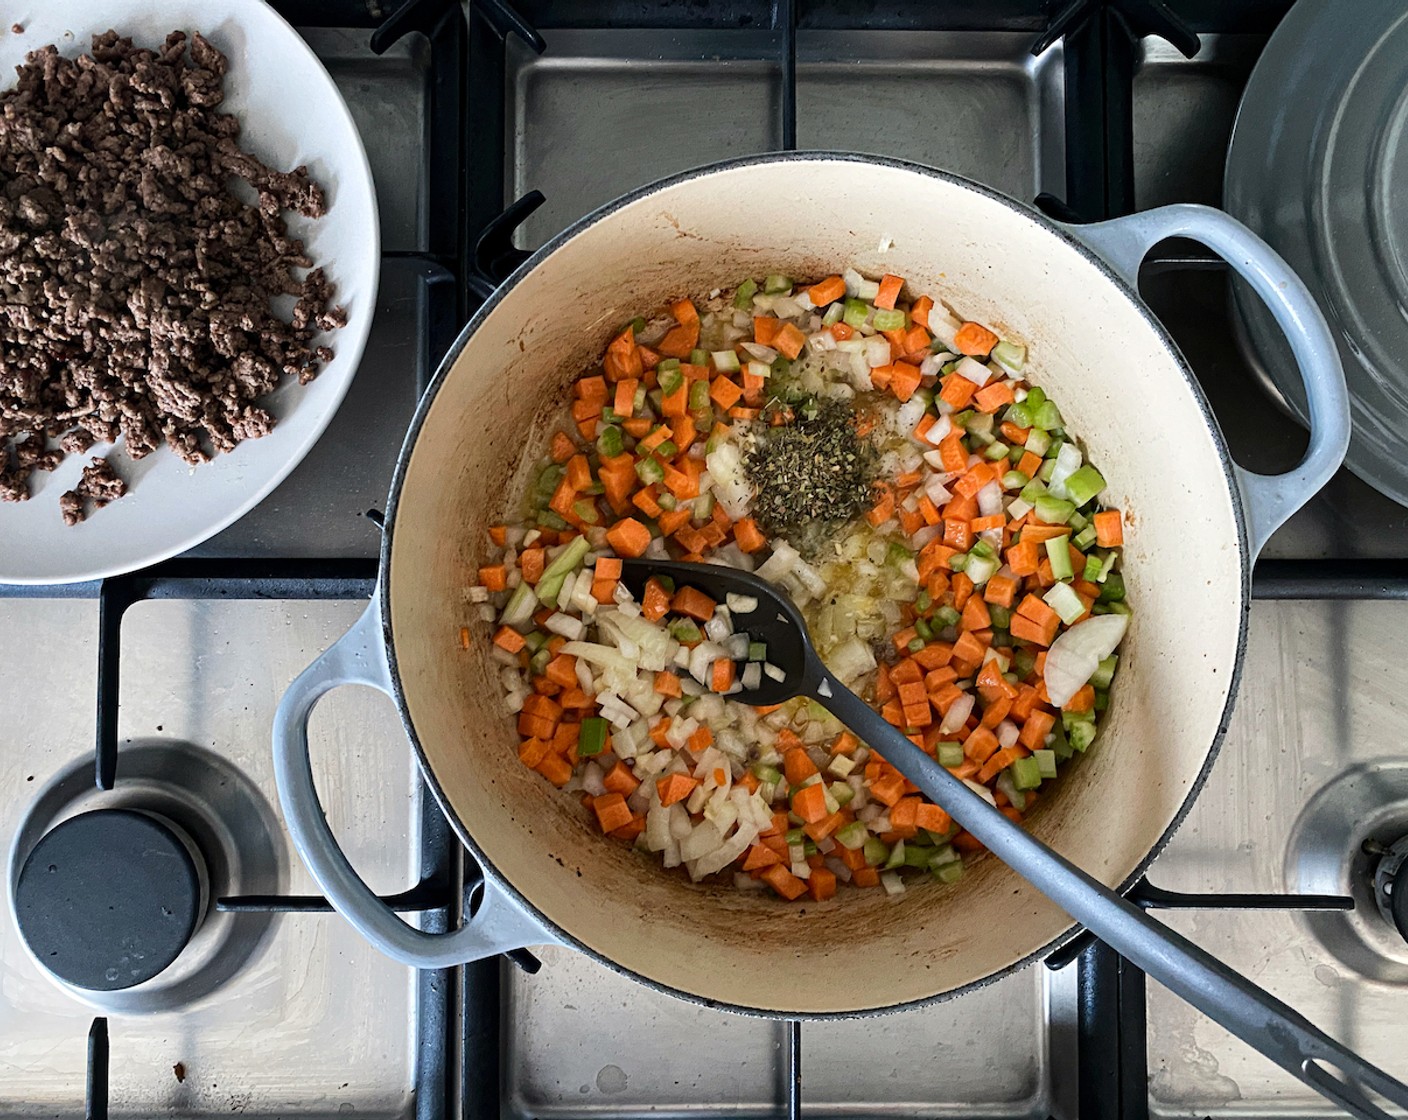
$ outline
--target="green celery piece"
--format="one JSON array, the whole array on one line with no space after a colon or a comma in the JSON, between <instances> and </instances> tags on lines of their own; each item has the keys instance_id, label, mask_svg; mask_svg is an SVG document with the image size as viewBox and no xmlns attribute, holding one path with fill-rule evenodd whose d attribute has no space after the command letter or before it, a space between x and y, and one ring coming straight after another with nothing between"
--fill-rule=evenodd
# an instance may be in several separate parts
<instances>
[{"instance_id":1,"label":"green celery piece","mask_svg":"<svg viewBox=\"0 0 1408 1120\"><path fill-rule=\"evenodd\" d=\"M1032 425L1032 413L1026 402L1018 402L1009 406L1004 415L1004 421L1009 422L1020 428L1029 429Z\"/></svg>"},{"instance_id":2,"label":"green celery piece","mask_svg":"<svg viewBox=\"0 0 1408 1120\"><path fill-rule=\"evenodd\" d=\"M546 646L548 639L546 635L540 631L536 630L524 635L524 640L525 644L529 649L531 653L536 654L538 651Z\"/></svg>"},{"instance_id":3,"label":"green celery piece","mask_svg":"<svg viewBox=\"0 0 1408 1120\"><path fill-rule=\"evenodd\" d=\"M934 636L927 619L921 618L917 618L914 623L914 627L921 642L926 642L932 640Z\"/></svg>"},{"instance_id":4,"label":"green celery piece","mask_svg":"<svg viewBox=\"0 0 1408 1120\"><path fill-rule=\"evenodd\" d=\"M558 595L568 574L572 573L582 562L590 546L585 536L579 536L574 538L545 570L537 586L537 596L544 605L556 605Z\"/></svg>"},{"instance_id":5,"label":"green celery piece","mask_svg":"<svg viewBox=\"0 0 1408 1120\"><path fill-rule=\"evenodd\" d=\"M1068 537L1062 536L1046 539L1045 546L1048 557L1051 561L1052 573L1057 580L1067 580L1073 578L1073 570L1068 545Z\"/></svg>"},{"instance_id":6,"label":"green celery piece","mask_svg":"<svg viewBox=\"0 0 1408 1120\"><path fill-rule=\"evenodd\" d=\"M1068 501L1052 497L1049 493L1040 493L1032 503L1038 519L1050 525L1058 525L1065 524L1067 520L1075 511L1074 505Z\"/></svg>"},{"instance_id":7,"label":"green celery piece","mask_svg":"<svg viewBox=\"0 0 1408 1120\"><path fill-rule=\"evenodd\" d=\"M672 394L678 391L684 382L684 377L680 369L676 368L671 370L657 370L659 385L662 391L667 394Z\"/></svg>"},{"instance_id":8,"label":"green celery piece","mask_svg":"<svg viewBox=\"0 0 1408 1120\"><path fill-rule=\"evenodd\" d=\"M1020 490L1019 497L1030 505L1034 506L1037 500L1048 493L1045 483L1038 478L1033 478Z\"/></svg>"},{"instance_id":9,"label":"green celery piece","mask_svg":"<svg viewBox=\"0 0 1408 1120\"><path fill-rule=\"evenodd\" d=\"M1093 499L1105 488L1106 482L1098 470L1089 464L1085 464L1072 473L1065 483L1072 502L1078 507L1083 506Z\"/></svg>"},{"instance_id":10,"label":"green celery piece","mask_svg":"<svg viewBox=\"0 0 1408 1120\"><path fill-rule=\"evenodd\" d=\"M530 659L530 671L535 674L541 674L545 672L548 663L552 658L552 654L548 649L544 648L534 653Z\"/></svg>"},{"instance_id":11,"label":"green celery piece","mask_svg":"<svg viewBox=\"0 0 1408 1120\"><path fill-rule=\"evenodd\" d=\"M1113 603L1122 601L1125 597L1126 591L1122 575L1118 572L1110 572L1104 576L1104 581L1100 586L1099 601L1103 603Z\"/></svg>"},{"instance_id":12,"label":"green celery piece","mask_svg":"<svg viewBox=\"0 0 1408 1120\"><path fill-rule=\"evenodd\" d=\"M822 318L822 327L830 327L841 320L845 310L845 305L844 300L839 300L830 304L827 308Z\"/></svg>"},{"instance_id":13,"label":"green celery piece","mask_svg":"<svg viewBox=\"0 0 1408 1120\"><path fill-rule=\"evenodd\" d=\"M876 836L869 836L863 846L867 865L874 866L884 863L889 857L890 851L888 846Z\"/></svg>"},{"instance_id":14,"label":"green celery piece","mask_svg":"<svg viewBox=\"0 0 1408 1120\"><path fill-rule=\"evenodd\" d=\"M1063 420L1060 412L1054 402L1047 400L1034 412L1034 419L1037 427L1047 431L1063 427Z\"/></svg>"},{"instance_id":15,"label":"green celery piece","mask_svg":"<svg viewBox=\"0 0 1408 1120\"><path fill-rule=\"evenodd\" d=\"M577 749L579 756L588 757L598 755L604 750L608 734L606 719L599 717L588 717L581 720Z\"/></svg>"},{"instance_id":16,"label":"green celery piece","mask_svg":"<svg viewBox=\"0 0 1408 1120\"><path fill-rule=\"evenodd\" d=\"M692 645L702 641L702 634L695 622L689 619L677 619L669 624L669 632L674 639L682 644Z\"/></svg>"},{"instance_id":17,"label":"green celery piece","mask_svg":"<svg viewBox=\"0 0 1408 1120\"><path fill-rule=\"evenodd\" d=\"M691 351L690 358L690 364L697 366L707 366L709 359L709 354L705 350L696 348Z\"/></svg>"},{"instance_id":18,"label":"green celery piece","mask_svg":"<svg viewBox=\"0 0 1408 1120\"><path fill-rule=\"evenodd\" d=\"M1004 630L1010 629L1011 609L992 603L989 607L990 616L993 627Z\"/></svg>"},{"instance_id":19,"label":"green celery piece","mask_svg":"<svg viewBox=\"0 0 1408 1120\"><path fill-rule=\"evenodd\" d=\"M949 565L952 570L957 571L965 571L968 565L969 559L968 554L962 553L956 553L949 558Z\"/></svg>"},{"instance_id":20,"label":"green celery piece","mask_svg":"<svg viewBox=\"0 0 1408 1120\"><path fill-rule=\"evenodd\" d=\"M1077 548L1084 550L1088 549L1096 542L1097 534L1093 526L1087 525L1078 532L1073 539L1073 542Z\"/></svg>"},{"instance_id":21,"label":"green celery piece","mask_svg":"<svg viewBox=\"0 0 1408 1120\"><path fill-rule=\"evenodd\" d=\"M991 544L985 540L979 540L973 546L970 551L970 557L975 556L981 557L985 559L992 559L996 557L996 552Z\"/></svg>"},{"instance_id":22,"label":"green celery piece","mask_svg":"<svg viewBox=\"0 0 1408 1120\"><path fill-rule=\"evenodd\" d=\"M787 831L784 835L784 839L789 847L795 844L803 844L808 839L802 827L797 827Z\"/></svg>"},{"instance_id":23,"label":"green celery piece","mask_svg":"<svg viewBox=\"0 0 1408 1120\"><path fill-rule=\"evenodd\" d=\"M1006 444L1000 441L995 441L985 450L985 456L988 460L996 462L1008 458L1011 453L1011 448Z\"/></svg>"},{"instance_id":24,"label":"green celery piece","mask_svg":"<svg viewBox=\"0 0 1408 1120\"><path fill-rule=\"evenodd\" d=\"M841 827L835 834L836 842L850 850L857 850L862 848L866 845L868 838L868 830L863 821L853 821Z\"/></svg>"},{"instance_id":25,"label":"green celery piece","mask_svg":"<svg viewBox=\"0 0 1408 1120\"><path fill-rule=\"evenodd\" d=\"M1057 775L1057 757L1053 750L1043 748L1033 752L1032 757L1037 763L1042 780L1054 779Z\"/></svg>"},{"instance_id":26,"label":"green celery piece","mask_svg":"<svg viewBox=\"0 0 1408 1120\"><path fill-rule=\"evenodd\" d=\"M1095 711L1098 713L1106 711L1109 705L1109 691L1096 689L1095 694Z\"/></svg>"},{"instance_id":27,"label":"green celery piece","mask_svg":"<svg viewBox=\"0 0 1408 1120\"><path fill-rule=\"evenodd\" d=\"M1026 354L1026 349L1024 345L1004 340L998 343L992 351L991 358L1006 369L1013 373L1020 372L1025 362Z\"/></svg>"},{"instance_id":28,"label":"green celery piece","mask_svg":"<svg viewBox=\"0 0 1408 1120\"><path fill-rule=\"evenodd\" d=\"M917 636L911 639L906 648L912 653L916 653L925 648L925 640L921 637Z\"/></svg>"},{"instance_id":29,"label":"green celery piece","mask_svg":"<svg viewBox=\"0 0 1408 1120\"><path fill-rule=\"evenodd\" d=\"M691 382L688 399L688 408L693 409L701 409L709 405L709 381L702 379Z\"/></svg>"},{"instance_id":30,"label":"green celery piece","mask_svg":"<svg viewBox=\"0 0 1408 1120\"><path fill-rule=\"evenodd\" d=\"M904 840L900 838L891 849L883 867L884 870L894 870L904 865L906 844Z\"/></svg>"},{"instance_id":31,"label":"green celery piece","mask_svg":"<svg viewBox=\"0 0 1408 1120\"><path fill-rule=\"evenodd\" d=\"M716 351L711 355L715 369L721 372L738 372L741 367L737 352L732 350Z\"/></svg>"},{"instance_id":32,"label":"green celery piece","mask_svg":"<svg viewBox=\"0 0 1408 1120\"><path fill-rule=\"evenodd\" d=\"M542 527L560 531L569 528L569 524L553 510L543 510L537 516L537 522Z\"/></svg>"},{"instance_id":33,"label":"green celery piece","mask_svg":"<svg viewBox=\"0 0 1408 1120\"><path fill-rule=\"evenodd\" d=\"M1094 554L1088 554L1082 578L1089 582L1096 582L1102 573L1103 569L1103 560L1098 556Z\"/></svg>"},{"instance_id":34,"label":"green celery piece","mask_svg":"<svg viewBox=\"0 0 1408 1120\"><path fill-rule=\"evenodd\" d=\"M1029 477L1019 470L1009 470L1003 476L1001 483L1002 487L1007 490L1022 490L1030 481Z\"/></svg>"},{"instance_id":35,"label":"green celery piece","mask_svg":"<svg viewBox=\"0 0 1408 1120\"><path fill-rule=\"evenodd\" d=\"M934 848L927 845L920 845L912 841L905 845L903 857L903 866L916 869L924 869L928 867L934 853Z\"/></svg>"},{"instance_id":36,"label":"green celery piece","mask_svg":"<svg viewBox=\"0 0 1408 1120\"><path fill-rule=\"evenodd\" d=\"M927 590L921 590L917 596L915 602L916 609L921 612L927 611L932 606L932 599Z\"/></svg>"},{"instance_id":37,"label":"green celery piece","mask_svg":"<svg viewBox=\"0 0 1408 1120\"><path fill-rule=\"evenodd\" d=\"M765 278L763 290L765 294L773 295L787 293L792 288L792 279L780 274L772 274Z\"/></svg>"},{"instance_id":38,"label":"green celery piece","mask_svg":"<svg viewBox=\"0 0 1408 1120\"><path fill-rule=\"evenodd\" d=\"M872 322L878 331L898 330L904 327L906 319L905 313L901 310L876 309Z\"/></svg>"},{"instance_id":39,"label":"green celery piece","mask_svg":"<svg viewBox=\"0 0 1408 1120\"><path fill-rule=\"evenodd\" d=\"M1092 720L1087 722L1080 722L1073 725L1067 732L1071 747L1076 751L1082 753L1089 748L1096 735L1096 723Z\"/></svg>"},{"instance_id":40,"label":"green celery piece","mask_svg":"<svg viewBox=\"0 0 1408 1120\"><path fill-rule=\"evenodd\" d=\"M651 455L638 460L635 464L635 472L643 484L648 486L663 481L665 474L662 464Z\"/></svg>"},{"instance_id":41,"label":"green celery piece","mask_svg":"<svg viewBox=\"0 0 1408 1120\"><path fill-rule=\"evenodd\" d=\"M964 762L965 756L961 743L955 742L942 742L937 745L937 759L940 765L951 768L960 766Z\"/></svg>"},{"instance_id":42,"label":"green celery piece","mask_svg":"<svg viewBox=\"0 0 1408 1120\"><path fill-rule=\"evenodd\" d=\"M1090 679L1092 686L1098 690L1103 689L1108 689L1111 685L1118 663L1118 655L1113 654L1100 661L1095 672Z\"/></svg>"},{"instance_id":43,"label":"green celery piece","mask_svg":"<svg viewBox=\"0 0 1408 1120\"><path fill-rule=\"evenodd\" d=\"M857 330L865 325L872 309L870 305L863 301L855 298L847 298L844 305L843 319L846 324Z\"/></svg>"},{"instance_id":44,"label":"green celery piece","mask_svg":"<svg viewBox=\"0 0 1408 1120\"><path fill-rule=\"evenodd\" d=\"M1009 768L1011 773L1014 786L1019 790L1027 790L1039 788L1042 780L1040 769L1040 763L1033 757L1023 757L1014 761Z\"/></svg>"},{"instance_id":45,"label":"green celery piece","mask_svg":"<svg viewBox=\"0 0 1408 1120\"><path fill-rule=\"evenodd\" d=\"M960 861L952 861L931 869L931 874L940 882L952 884L962 878L964 871L964 864Z\"/></svg>"},{"instance_id":46,"label":"green celery piece","mask_svg":"<svg viewBox=\"0 0 1408 1120\"><path fill-rule=\"evenodd\" d=\"M656 500L663 510L670 511L675 510L678 504L677 499L671 494L667 492L662 492L656 496Z\"/></svg>"},{"instance_id":47,"label":"green celery piece","mask_svg":"<svg viewBox=\"0 0 1408 1120\"><path fill-rule=\"evenodd\" d=\"M944 605L939 608L935 613L934 617L938 620L943 627L948 627L955 626L960 621L961 615L957 610L950 606Z\"/></svg>"},{"instance_id":48,"label":"green celery piece","mask_svg":"<svg viewBox=\"0 0 1408 1120\"><path fill-rule=\"evenodd\" d=\"M614 457L621 454L624 448L623 443L622 429L614 425L606 425L599 431L596 443L598 451L602 457Z\"/></svg>"},{"instance_id":49,"label":"green celery piece","mask_svg":"<svg viewBox=\"0 0 1408 1120\"><path fill-rule=\"evenodd\" d=\"M1025 450L1029 451L1038 456L1044 456L1050 445L1051 441L1046 432L1036 427L1032 427L1025 444Z\"/></svg>"},{"instance_id":50,"label":"green celery piece","mask_svg":"<svg viewBox=\"0 0 1408 1120\"><path fill-rule=\"evenodd\" d=\"M749 310L752 306L752 300L759 287L754 279L746 279L736 290L733 305L738 310Z\"/></svg>"},{"instance_id":51,"label":"green celery piece","mask_svg":"<svg viewBox=\"0 0 1408 1120\"><path fill-rule=\"evenodd\" d=\"M588 525L597 525L600 520L600 515L595 502L587 499L580 499L573 502L572 509L574 514Z\"/></svg>"},{"instance_id":52,"label":"green celery piece","mask_svg":"<svg viewBox=\"0 0 1408 1120\"><path fill-rule=\"evenodd\" d=\"M761 763L754 763L751 770L755 778L766 784L774 784L780 781L782 777L782 773L774 767Z\"/></svg>"},{"instance_id":53,"label":"green celery piece","mask_svg":"<svg viewBox=\"0 0 1408 1120\"><path fill-rule=\"evenodd\" d=\"M748 651L747 660L751 662L762 662L766 661L767 653L767 648L766 643L758 641L750 641Z\"/></svg>"},{"instance_id":54,"label":"green celery piece","mask_svg":"<svg viewBox=\"0 0 1408 1120\"><path fill-rule=\"evenodd\" d=\"M672 440L667 439L661 442L654 453L662 460L672 459L678 452L678 449Z\"/></svg>"},{"instance_id":55,"label":"green celery piece","mask_svg":"<svg viewBox=\"0 0 1408 1120\"><path fill-rule=\"evenodd\" d=\"M1013 659L1013 668L1019 679L1024 680L1031 674L1035 666L1035 655L1028 647L1020 646L1014 650Z\"/></svg>"},{"instance_id":56,"label":"green celery piece","mask_svg":"<svg viewBox=\"0 0 1408 1120\"><path fill-rule=\"evenodd\" d=\"M850 785L843 781L835 781L828 787L831 794L838 804L843 806L849 803L855 796L855 791Z\"/></svg>"}]
</instances>

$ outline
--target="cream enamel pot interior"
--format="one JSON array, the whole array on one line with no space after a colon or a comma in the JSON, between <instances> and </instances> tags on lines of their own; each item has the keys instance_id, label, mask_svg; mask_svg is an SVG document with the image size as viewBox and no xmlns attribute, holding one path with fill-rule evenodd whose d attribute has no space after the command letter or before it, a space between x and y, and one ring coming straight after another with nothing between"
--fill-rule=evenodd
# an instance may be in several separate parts
<instances>
[{"instance_id":1,"label":"cream enamel pot interior","mask_svg":"<svg viewBox=\"0 0 1408 1120\"><path fill-rule=\"evenodd\" d=\"M1245 637L1251 564L1268 535L1328 479L1344 456L1350 429L1343 377L1330 335L1303 286L1272 252L1228 216L1203 207L1175 206L1076 230L1058 225L973 183L913 165L861 156L804 153L752 158L701 169L646 187L585 218L526 261L471 320L421 401L391 486L378 591L360 622L292 684L275 717L274 744L282 807L297 847L330 900L376 947L407 964L437 968L532 944L560 941L673 994L737 1010L789 1017L860 1013L954 994L1043 955L1072 932L1071 918L991 857L978 860L958 885L921 884L894 900L877 891L845 895L823 906L786 906L765 895L694 884L596 833L577 803L516 762L516 737L484 639L460 651L456 631L473 617L463 592L482 556L487 527L508 513L578 371L596 361L618 323L678 295L730 287L751 274L825 275L850 262L871 275L890 272L1029 347L1029 374L1051 394L1109 481L1108 500L1128 513L1124 575L1134 614L1101 738L1031 818L1032 831L1108 886L1127 887L1164 843L1207 774L1230 713ZM316 699L340 683L369 683L395 698L431 788L485 874L483 901L464 928L441 935L417 931L384 907L358 877L335 842L314 792L305 725ZM1132 289L1139 261L1150 246L1168 236L1192 236L1219 251L1277 310L1306 379L1313 429L1307 458L1288 475L1265 479L1236 468L1184 359Z\"/></svg>"}]
</instances>

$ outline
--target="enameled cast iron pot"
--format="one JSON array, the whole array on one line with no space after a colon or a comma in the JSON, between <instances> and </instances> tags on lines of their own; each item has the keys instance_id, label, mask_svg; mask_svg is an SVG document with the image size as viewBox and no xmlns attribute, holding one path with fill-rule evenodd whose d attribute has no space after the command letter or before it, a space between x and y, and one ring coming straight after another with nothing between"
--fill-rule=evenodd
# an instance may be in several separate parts
<instances>
[{"instance_id":1,"label":"enameled cast iron pot","mask_svg":"<svg viewBox=\"0 0 1408 1120\"><path fill-rule=\"evenodd\" d=\"M766 894L696 884L596 832L578 803L517 762L514 720L506 714L487 639L459 649L459 625L484 633L464 592L483 556L487 528L511 511L577 373L598 359L618 324L673 297L731 287L749 275L824 276L852 263L871 276L887 271L1029 347L1029 375L1048 391L1109 481L1108 500L1127 513L1124 575L1134 613L1099 744L1069 770L1029 820L1036 834L1110 886L1128 887L1164 844L1207 776L1229 717L1245 643L1251 564L1269 535L1335 472L1349 441L1348 403L1335 345L1306 288L1260 240L1222 212L1178 205L1092 226L1066 228L974 183L919 166L858 155L801 153L744 159L681 174L614 201L549 242L500 287L468 324L421 401L391 485L377 593L360 622L292 684L277 713L274 740L281 805L301 855L335 907L378 948L406 964L437 968L547 941L570 945L633 977L690 999L773 1016L852 1014L956 994L1046 954L1073 931L1068 916L991 857L979 860L957 885L919 884L894 900L880 892L846 892L826 905L786 905ZM482 904L464 928L440 935L412 929L374 897L339 850L314 792L305 726L317 698L342 683L372 684L395 699L431 789L486 877ZM1234 465L1189 366L1134 290L1138 262L1156 241L1189 236L1215 249L1263 296L1288 336L1306 384L1313 430L1304 462L1282 477L1255 476Z\"/></svg>"}]
</instances>

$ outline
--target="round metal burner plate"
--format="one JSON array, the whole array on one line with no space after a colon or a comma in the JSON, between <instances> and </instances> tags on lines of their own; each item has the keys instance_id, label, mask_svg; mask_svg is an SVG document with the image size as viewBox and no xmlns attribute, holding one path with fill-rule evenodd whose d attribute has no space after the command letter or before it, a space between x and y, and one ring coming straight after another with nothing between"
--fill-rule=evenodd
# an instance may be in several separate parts
<instances>
[{"instance_id":1,"label":"round metal burner plate","mask_svg":"<svg viewBox=\"0 0 1408 1120\"><path fill-rule=\"evenodd\" d=\"M287 889L287 855L277 842L278 820L265 797L240 771L215 754L182 741L147 740L122 745L116 788L107 792L94 789L92 757L82 758L56 776L36 799L14 839L9 858L9 898L14 908L21 869L43 837L57 826L90 810L125 809L157 814L185 833L205 858L210 904L207 915L173 964L136 986L107 991L86 990L59 978L40 955L33 953L35 961L73 997L104 1011L120 1014L152 1013L184 1008L212 993L247 965L263 947L277 915L255 913L227 914L214 910L214 900L230 894L279 894Z\"/></svg>"},{"instance_id":2,"label":"round metal burner plate","mask_svg":"<svg viewBox=\"0 0 1408 1120\"><path fill-rule=\"evenodd\" d=\"M1408 945L1382 915L1375 898L1373 876L1375 860L1361 850L1366 839L1389 845L1408 832L1408 762L1394 760L1361 765L1347 770L1309 801L1295 823L1287 856L1286 874L1289 888L1297 892L1343 894L1355 899L1354 911L1305 913L1302 918L1327 951L1346 966L1369 979L1385 983L1408 984Z\"/></svg>"},{"instance_id":3,"label":"round metal burner plate","mask_svg":"<svg viewBox=\"0 0 1408 1120\"><path fill-rule=\"evenodd\" d=\"M89 811L61 822L38 842L23 865L14 893L17 924L32 954L59 978L80 988L103 991L126 989L151 979L175 961L195 931L204 903L201 875L191 852L172 828L148 814L124 808Z\"/></svg>"}]
</instances>

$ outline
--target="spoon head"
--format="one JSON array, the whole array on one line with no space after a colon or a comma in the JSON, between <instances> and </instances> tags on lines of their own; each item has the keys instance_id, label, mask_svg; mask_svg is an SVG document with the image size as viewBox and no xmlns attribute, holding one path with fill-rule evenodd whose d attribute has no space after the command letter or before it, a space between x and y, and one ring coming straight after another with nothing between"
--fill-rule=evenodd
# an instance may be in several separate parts
<instances>
[{"instance_id":1,"label":"spoon head","mask_svg":"<svg viewBox=\"0 0 1408 1120\"><path fill-rule=\"evenodd\" d=\"M731 609L734 632L748 632L751 641L766 643L766 662L783 671L784 680L774 680L765 673L757 687L729 693L728 698L752 705L772 705L809 690L815 656L802 615L784 592L754 574L721 565L640 559L624 559L622 582L639 599L650 576L671 578L677 590L688 585L702 592L719 604L727 604L729 594L756 601L755 609L745 611Z\"/></svg>"}]
</instances>

